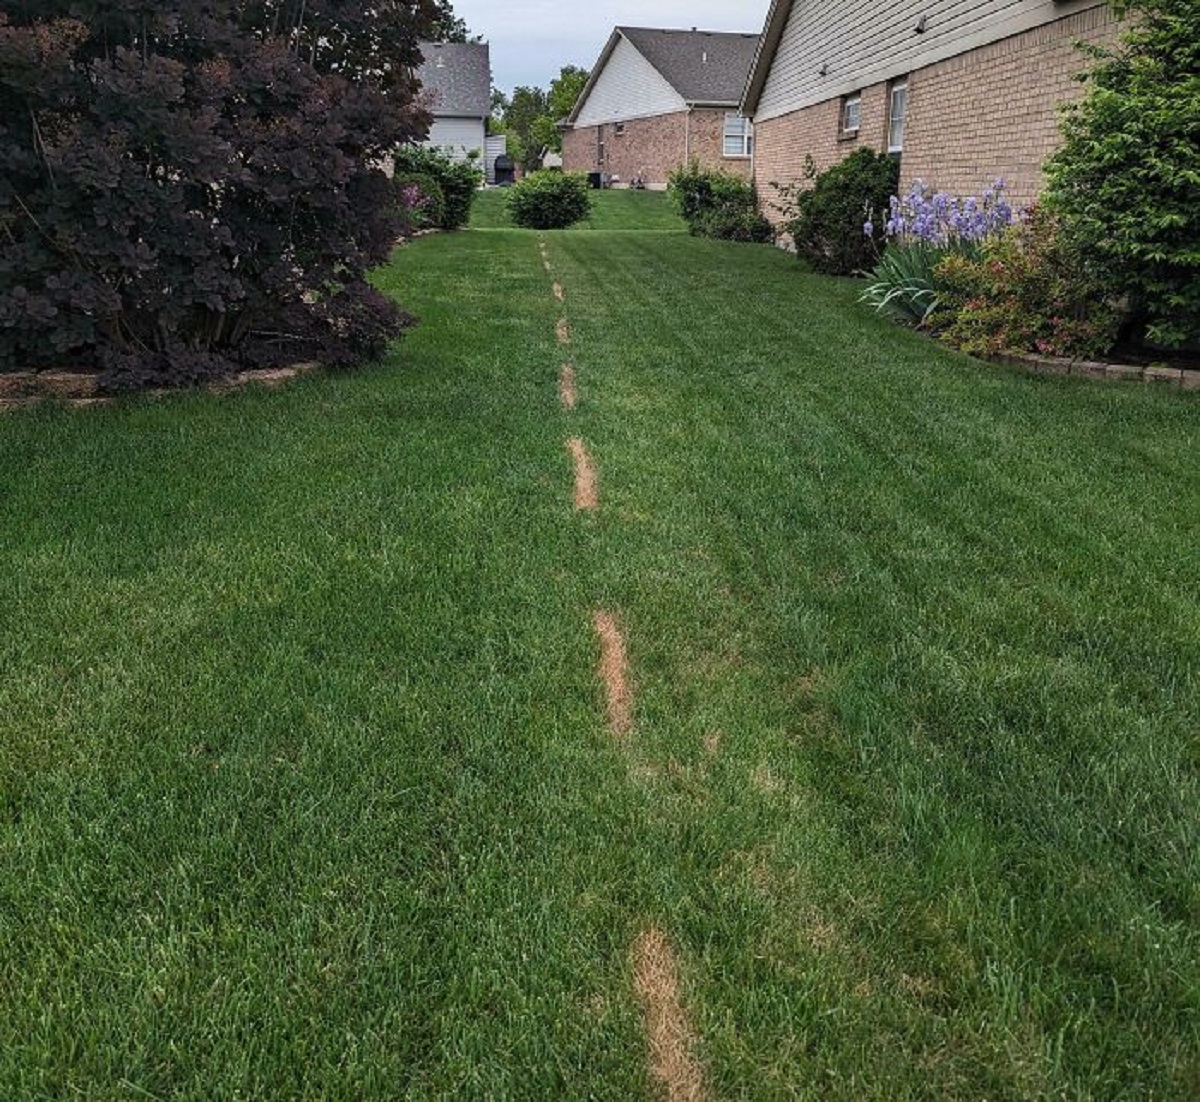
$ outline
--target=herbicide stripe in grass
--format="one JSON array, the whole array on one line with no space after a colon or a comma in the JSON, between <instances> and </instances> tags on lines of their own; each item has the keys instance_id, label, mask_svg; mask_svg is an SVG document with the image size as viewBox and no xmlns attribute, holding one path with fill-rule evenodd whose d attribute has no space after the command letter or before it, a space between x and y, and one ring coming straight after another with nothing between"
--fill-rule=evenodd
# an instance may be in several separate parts
<instances>
[{"instance_id":1,"label":"herbicide stripe in grass","mask_svg":"<svg viewBox=\"0 0 1200 1102\"><path fill-rule=\"evenodd\" d=\"M584 442L578 438L572 438L567 441L567 448L573 460L575 480L575 508L580 511L596 511L599 507L598 477L591 457Z\"/></svg>"},{"instance_id":2,"label":"herbicide stripe in grass","mask_svg":"<svg viewBox=\"0 0 1200 1102\"><path fill-rule=\"evenodd\" d=\"M566 411L573 411L577 408L578 400L576 369L572 363L568 362L563 364L560 372L559 389L560 404Z\"/></svg>"},{"instance_id":3,"label":"herbicide stripe in grass","mask_svg":"<svg viewBox=\"0 0 1200 1102\"><path fill-rule=\"evenodd\" d=\"M702 1070L696 1058L696 1038L682 1003L677 960L671 943L657 926L651 926L638 937L632 949L632 966L634 987L642 1008L644 1027L647 1037L651 1073L660 1086L667 1102L702 1102L707 1097Z\"/></svg>"},{"instance_id":4,"label":"herbicide stripe in grass","mask_svg":"<svg viewBox=\"0 0 1200 1102\"><path fill-rule=\"evenodd\" d=\"M564 317L559 319L556 325L556 338L559 344L563 346L570 345L572 338L571 327L567 318Z\"/></svg>"},{"instance_id":5,"label":"herbicide stripe in grass","mask_svg":"<svg viewBox=\"0 0 1200 1102\"><path fill-rule=\"evenodd\" d=\"M607 720L610 731L621 739L629 736L633 729L633 696L630 679L626 644L616 616L610 612L601 610L595 613L593 619L594 629L600 646L599 677L605 691Z\"/></svg>"},{"instance_id":6,"label":"herbicide stripe in grass","mask_svg":"<svg viewBox=\"0 0 1200 1102\"><path fill-rule=\"evenodd\" d=\"M555 299L560 303L565 302L565 292L563 287L560 283L555 282L552 288L552 292Z\"/></svg>"}]
</instances>

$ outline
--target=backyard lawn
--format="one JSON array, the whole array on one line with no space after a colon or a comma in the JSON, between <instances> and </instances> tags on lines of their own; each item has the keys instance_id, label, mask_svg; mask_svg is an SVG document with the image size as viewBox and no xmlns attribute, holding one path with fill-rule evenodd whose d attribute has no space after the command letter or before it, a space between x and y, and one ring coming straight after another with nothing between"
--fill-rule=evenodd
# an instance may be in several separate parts
<instances>
[{"instance_id":1,"label":"backyard lawn","mask_svg":"<svg viewBox=\"0 0 1200 1102\"><path fill-rule=\"evenodd\" d=\"M500 194L487 194L476 230L414 242L377 279L423 320L383 365L267 391L128 401L108 410L31 409L0 421L0 1098L822 1099L1183 1099L1200 1095L1200 395L1023 376L953 355L866 312L853 283L805 276L785 253L689 238L658 195L606 195L587 229L540 235L504 228ZM610 731L594 616L609 612L627 650L631 729ZM576 510L569 439L581 440L596 471L599 509ZM656 1008L638 952L651 930L669 955ZM574 366L578 408L559 403L562 364Z\"/></svg>"}]
</instances>

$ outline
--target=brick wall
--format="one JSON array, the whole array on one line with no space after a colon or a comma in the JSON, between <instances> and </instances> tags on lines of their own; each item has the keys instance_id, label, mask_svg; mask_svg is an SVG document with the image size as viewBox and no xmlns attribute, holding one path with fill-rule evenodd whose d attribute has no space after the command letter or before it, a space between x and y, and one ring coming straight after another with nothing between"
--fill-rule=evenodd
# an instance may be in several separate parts
<instances>
[{"instance_id":1,"label":"brick wall","mask_svg":"<svg viewBox=\"0 0 1200 1102\"><path fill-rule=\"evenodd\" d=\"M707 168L720 168L749 179L751 165L748 159L724 158L723 151L724 110L699 109L690 113L682 112L645 119L629 120L623 124L624 132L618 135L614 124L568 130L563 137L564 170L588 172L601 171L620 178L622 184L639 175L650 188L665 188L669 174L692 158ZM604 163L598 163L598 133L603 130Z\"/></svg>"},{"instance_id":2,"label":"brick wall","mask_svg":"<svg viewBox=\"0 0 1200 1102\"><path fill-rule=\"evenodd\" d=\"M1113 41L1119 27L1107 5L1086 10L1038 28L913 72L908 79L908 101L901 188L918 179L954 194L977 194L998 176L1008 180L1010 196L1017 205L1028 205L1045 186L1041 166L1059 144L1058 107L1083 95L1085 88L1072 78L1086 67L1086 58L1074 47L1077 40L1095 44ZM801 177L806 154L811 154L819 171L829 167L860 146L886 150L889 85L878 84L862 90L861 127L857 139L840 138L841 99L832 100L756 125L755 174L767 215L779 219L770 205L774 192L769 183L795 181Z\"/></svg>"}]
</instances>

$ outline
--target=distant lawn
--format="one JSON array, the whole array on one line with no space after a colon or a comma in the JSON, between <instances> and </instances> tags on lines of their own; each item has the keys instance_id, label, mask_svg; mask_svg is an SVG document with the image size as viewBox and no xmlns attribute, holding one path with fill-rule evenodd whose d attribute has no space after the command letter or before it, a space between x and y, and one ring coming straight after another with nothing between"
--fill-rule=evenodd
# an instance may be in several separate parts
<instances>
[{"instance_id":1,"label":"distant lawn","mask_svg":"<svg viewBox=\"0 0 1200 1102\"><path fill-rule=\"evenodd\" d=\"M687 227L671 207L666 194L662 192L619 190L593 191L594 208L590 220L575 228L602 231L685 232ZM479 194L472 212L471 227L477 229L515 228L509 219L504 204L506 189L489 189Z\"/></svg>"},{"instance_id":2,"label":"distant lawn","mask_svg":"<svg viewBox=\"0 0 1200 1102\"><path fill-rule=\"evenodd\" d=\"M583 231L546 235L566 308L553 301L533 233L435 235L401 250L377 280L423 320L382 365L270 392L185 396L78 412L44 408L0 418L0 1099L656 1099L628 954L651 922L671 939L711 1099L1194 1099L1200 1048L1200 394L1017 376L950 353L863 310L853 284L806 276L781 252L662 234ZM624 744L606 731L591 618L598 607L616 612L628 638L636 728ZM599 469L600 513L573 510L568 436L585 439ZM607 193L598 220L632 208L668 225L662 196ZM579 411L560 410L555 384L565 355L579 371ZM564 308L575 336L568 351L554 341Z\"/></svg>"}]
</instances>

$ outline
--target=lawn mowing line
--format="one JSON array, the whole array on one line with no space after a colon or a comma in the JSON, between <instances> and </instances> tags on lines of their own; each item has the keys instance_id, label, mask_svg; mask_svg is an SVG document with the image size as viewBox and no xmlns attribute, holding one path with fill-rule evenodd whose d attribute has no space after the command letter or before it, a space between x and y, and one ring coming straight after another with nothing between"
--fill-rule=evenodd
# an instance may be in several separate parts
<instances>
[{"instance_id":1,"label":"lawn mowing line","mask_svg":"<svg viewBox=\"0 0 1200 1102\"><path fill-rule=\"evenodd\" d=\"M663 1085L667 1102L700 1102L707 1097L702 1071L694 1055L695 1036L680 1000L677 960L670 942L657 927L652 925L636 939L631 953L634 988L642 1005L644 1027L648 1038L651 1075Z\"/></svg>"},{"instance_id":2,"label":"lawn mowing line","mask_svg":"<svg viewBox=\"0 0 1200 1102\"><path fill-rule=\"evenodd\" d=\"M628 661L625 640L615 615L605 610L597 610L593 616L593 624L600 646L599 677L605 689L607 722L611 733L622 740L633 732L633 700L628 671Z\"/></svg>"},{"instance_id":3,"label":"lawn mowing line","mask_svg":"<svg viewBox=\"0 0 1200 1102\"><path fill-rule=\"evenodd\" d=\"M584 443L580 438L572 438L567 441L567 448L574 462L575 478L575 508L580 511L596 511L599 506L599 501L596 469Z\"/></svg>"},{"instance_id":4,"label":"lawn mowing line","mask_svg":"<svg viewBox=\"0 0 1200 1102\"><path fill-rule=\"evenodd\" d=\"M559 344L564 346L570 344L572 337L570 325L567 317L559 318L556 327L556 336Z\"/></svg>"},{"instance_id":5,"label":"lawn mowing line","mask_svg":"<svg viewBox=\"0 0 1200 1102\"><path fill-rule=\"evenodd\" d=\"M565 361L561 368L559 384L559 394L561 406L568 411L575 411L578 399L576 376L576 370L573 364Z\"/></svg>"}]
</instances>

